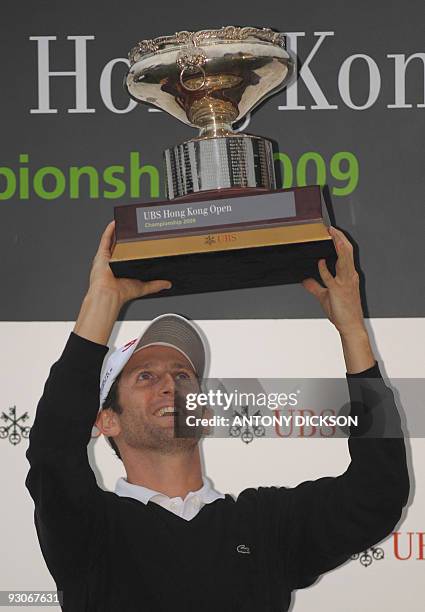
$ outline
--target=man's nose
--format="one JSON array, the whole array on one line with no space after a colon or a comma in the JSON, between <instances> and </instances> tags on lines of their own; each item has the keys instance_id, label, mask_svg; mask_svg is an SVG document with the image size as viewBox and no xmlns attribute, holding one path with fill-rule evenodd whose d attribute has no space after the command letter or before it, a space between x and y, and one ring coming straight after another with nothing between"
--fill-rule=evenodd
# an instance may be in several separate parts
<instances>
[{"instance_id":1,"label":"man's nose","mask_svg":"<svg viewBox=\"0 0 425 612\"><path fill-rule=\"evenodd\" d=\"M169 372L165 372L162 376L160 380L160 393L167 394L173 394L174 396L175 388L175 382L173 377Z\"/></svg>"}]
</instances>

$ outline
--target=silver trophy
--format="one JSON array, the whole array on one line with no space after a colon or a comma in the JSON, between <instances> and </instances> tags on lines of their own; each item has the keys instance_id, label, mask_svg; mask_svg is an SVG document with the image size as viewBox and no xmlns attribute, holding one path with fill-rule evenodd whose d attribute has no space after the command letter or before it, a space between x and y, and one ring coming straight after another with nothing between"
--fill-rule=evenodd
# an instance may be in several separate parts
<instances>
[{"instance_id":1,"label":"silver trophy","mask_svg":"<svg viewBox=\"0 0 425 612\"><path fill-rule=\"evenodd\" d=\"M287 49L285 35L266 28L225 26L221 28L192 32L186 31L139 42L129 53L130 67L124 83L132 99L157 107L200 131L196 137L164 151L167 200L134 204L115 207L115 244L110 264L115 276L152 280L166 276L174 285L167 296L298 282L317 273L317 258L334 258L333 246L324 221L321 186L277 188L274 167L273 146L271 140L241 132L247 115L268 97L287 86L294 72L294 62Z\"/></svg>"},{"instance_id":2,"label":"silver trophy","mask_svg":"<svg viewBox=\"0 0 425 612\"><path fill-rule=\"evenodd\" d=\"M183 31L172 35L139 42L129 53L130 69L126 78L126 88L133 99L162 109L186 124L199 129L199 135L186 142L165 150L166 185L167 197L171 199L207 191L226 190L237 193L255 190L276 190L272 145L270 141L261 137L240 133L232 128L265 99L283 88L293 73L294 63L286 48L286 36L270 29L264 28L225 26L219 29L203 30L196 32Z\"/></svg>"}]
</instances>

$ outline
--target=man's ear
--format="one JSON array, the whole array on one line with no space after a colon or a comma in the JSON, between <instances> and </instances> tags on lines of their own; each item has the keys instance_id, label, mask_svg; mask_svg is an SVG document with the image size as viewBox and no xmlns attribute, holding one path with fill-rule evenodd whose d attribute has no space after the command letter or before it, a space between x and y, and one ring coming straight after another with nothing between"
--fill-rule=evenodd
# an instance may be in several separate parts
<instances>
[{"instance_id":1,"label":"man's ear","mask_svg":"<svg viewBox=\"0 0 425 612\"><path fill-rule=\"evenodd\" d=\"M102 409L98 414L95 424L101 433L108 437L113 437L119 434L121 430L119 419L119 415L111 409Z\"/></svg>"}]
</instances>

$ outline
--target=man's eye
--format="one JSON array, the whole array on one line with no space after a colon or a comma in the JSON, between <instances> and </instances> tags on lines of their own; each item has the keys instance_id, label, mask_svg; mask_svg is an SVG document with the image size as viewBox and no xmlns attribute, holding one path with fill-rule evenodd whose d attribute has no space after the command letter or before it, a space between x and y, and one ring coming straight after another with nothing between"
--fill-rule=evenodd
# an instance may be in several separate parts
<instances>
[{"instance_id":1,"label":"man's eye","mask_svg":"<svg viewBox=\"0 0 425 612\"><path fill-rule=\"evenodd\" d=\"M188 380L190 379L190 375L188 373L184 372L179 372L176 376L177 379L182 380Z\"/></svg>"},{"instance_id":2,"label":"man's eye","mask_svg":"<svg viewBox=\"0 0 425 612\"><path fill-rule=\"evenodd\" d=\"M153 377L151 372L145 371L143 371L138 374L138 379L147 380L151 379Z\"/></svg>"}]
</instances>

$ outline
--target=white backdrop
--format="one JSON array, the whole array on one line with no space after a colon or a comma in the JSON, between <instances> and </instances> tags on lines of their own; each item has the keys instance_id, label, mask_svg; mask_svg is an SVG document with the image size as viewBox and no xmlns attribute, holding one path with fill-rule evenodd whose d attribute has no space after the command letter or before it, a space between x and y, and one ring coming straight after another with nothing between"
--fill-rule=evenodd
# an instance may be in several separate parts
<instances>
[{"instance_id":1,"label":"white backdrop","mask_svg":"<svg viewBox=\"0 0 425 612\"><path fill-rule=\"evenodd\" d=\"M413 439L407 442L412 488L409 504L399 525L398 549L394 548L395 540L392 535L383 542L384 559L374 561L367 568L356 559L326 575L311 587L296 594L294 608L296 612L316 611L373 612L377 610L418 612L423 610L423 585L425 562L424 538L425 526L425 440ZM212 355L210 377L247 377L345 377L345 368L338 335L328 320L228 320L224 321L197 321L208 337ZM346 469L349 459L346 439L256 439L248 446L238 439L209 439L203 443L204 470L219 491L236 494L248 486L271 485L294 485L303 480L338 474ZM24 455L29 442L25 439L13 446L8 439L0 439L2 508L0 527L1 556L0 590L53 590L55 586L42 558L33 523L33 503L23 483L29 466ZM30 419L24 424L32 426L37 403L50 367L60 354L73 326L73 322L0 323L2 349L0 414L15 405L17 417L28 411ZM382 370L390 378L425 378L425 319L376 319L367 322ZM102 475L101 486L113 490L117 478L123 474L123 467L102 438L93 442L92 460ZM146 322L127 321L117 325L112 336L113 344L120 345L139 334Z\"/></svg>"}]
</instances>

